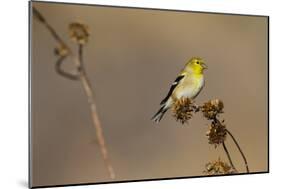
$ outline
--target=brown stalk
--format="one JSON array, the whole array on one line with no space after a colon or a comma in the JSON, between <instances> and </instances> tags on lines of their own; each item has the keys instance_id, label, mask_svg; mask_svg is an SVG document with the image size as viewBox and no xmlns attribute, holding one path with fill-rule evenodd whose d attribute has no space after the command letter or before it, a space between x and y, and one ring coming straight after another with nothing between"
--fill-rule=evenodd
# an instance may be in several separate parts
<instances>
[{"instance_id":1,"label":"brown stalk","mask_svg":"<svg viewBox=\"0 0 281 189\"><path fill-rule=\"evenodd\" d=\"M64 42L60 37L55 30L46 20L42 15L37 9L33 7L33 15L44 25L54 38L59 44L61 46L67 50L67 54L64 56L60 56L56 63L55 68L58 74L69 79L82 81L81 82L84 90L87 97L88 103L90 107L92 121L95 128L98 142L102 155L104 161L108 172L111 179L115 178L114 170L109 159L108 151L106 145L104 137L103 132L102 126L98 115L93 89L86 73L85 68L83 62L83 44L79 44L78 49L78 58L74 55L69 47ZM69 73L63 70L61 66L67 55L70 55L76 66L77 72L78 74L76 75Z\"/></svg>"},{"instance_id":2,"label":"brown stalk","mask_svg":"<svg viewBox=\"0 0 281 189\"><path fill-rule=\"evenodd\" d=\"M248 165L247 160L242 150L237 141L230 131L227 129L226 130L226 131L231 137L238 149L242 157L243 158L247 173L249 173L249 169Z\"/></svg>"},{"instance_id":3,"label":"brown stalk","mask_svg":"<svg viewBox=\"0 0 281 189\"><path fill-rule=\"evenodd\" d=\"M93 93L93 90L87 75L85 69L83 62L83 45L79 43L79 48L78 52L79 56L79 64L80 76L80 80L83 86L83 88L87 96L89 105L90 105L91 113L92 120L94 124L96 130L96 134L101 151L103 158L104 161L107 167L108 172L110 176L110 178L114 179L115 175L114 170L110 162L104 137L103 135L103 131L101 123L98 114L96 104Z\"/></svg>"},{"instance_id":4,"label":"brown stalk","mask_svg":"<svg viewBox=\"0 0 281 189\"><path fill-rule=\"evenodd\" d=\"M230 164L233 170L237 172L237 170L234 165L229 152L226 146L225 142L226 141L222 142L223 148L226 154ZM219 119L215 116L214 121L217 123L221 125L221 123Z\"/></svg>"},{"instance_id":5,"label":"brown stalk","mask_svg":"<svg viewBox=\"0 0 281 189\"><path fill-rule=\"evenodd\" d=\"M75 75L67 72L63 70L61 66L66 57L64 56L60 56L62 57L59 57L55 65L55 69L58 74L69 79L73 80L77 80L79 79L79 75Z\"/></svg>"},{"instance_id":6,"label":"brown stalk","mask_svg":"<svg viewBox=\"0 0 281 189\"><path fill-rule=\"evenodd\" d=\"M222 143L223 147L223 148L225 152L226 153L231 166L234 171L237 172L237 171L232 161L231 157L227 148L225 144L225 142Z\"/></svg>"}]
</instances>

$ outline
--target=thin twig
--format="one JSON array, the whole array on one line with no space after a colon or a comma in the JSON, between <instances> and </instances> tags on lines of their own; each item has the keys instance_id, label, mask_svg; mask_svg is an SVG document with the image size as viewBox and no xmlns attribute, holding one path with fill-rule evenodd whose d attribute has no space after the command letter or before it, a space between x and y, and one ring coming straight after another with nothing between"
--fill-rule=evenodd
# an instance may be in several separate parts
<instances>
[{"instance_id":1,"label":"thin twig","mask_svg":"<svg viewBox=\"0 0 281 189\"><path fill-rule=\"evenodd\" d=\"M228 158L230 164L233 170L237 172L237 170L234 165L229 152L224 141L222 142L223 148ZM221 121L217 118L217 116L214 117L214 122L219 123L217 124L222 125Z\"/></svg>"},{"instance_id":2,"label":"thin twig","mask_svg":"<svg viewBox=\"0 0 281 189\"><path fill-rule=\"evenodd\" d=\"M62 39L57 33L54 28L50 25L39 11L34 7L33 8L33 16L38 19L41 23L45 25L45 26L49 31L55 40L60 44L61 44L66 47L69 52L71 52L71 49L67 47L67 46Z\"/></svg>"},{"instance_id":3,"label":"thin twig","mask_svg":"<svg viewBox=\"0 0 281 189\"><path fill-rule=\"evenodd\" d=\"M232 161L231 157L227 148L225 144L225 142L222 143L223 147L223 148L225 152L226 153L231 166L234 171L237 172L237 170L234 165Z\"/></svg>"},{"instance_id":4,"label":"thin twig","mask_svg":"<svg viewBox=\"0 0 281 189\"><path fill-rule=\"evenodd\" d=\"M96 131L96 134L102 155L104 161L108 171L110 178L114 180L115 176L114 170L110 162L103 134L103 130L101 124L97 111L97 110L92 88L84 67L83 62L83 47L80 43L78 50L79 58L78 58L74 55L69 47L64 42L60 37L55 30L46 20L38 10L33 7L33 14L47 29L51 34L56 41L62 46L65 47L68 52L68 55L70 55L74 62L76 66L79 78L82 84L83 88L85 92L90 106L92 121ZM65 58L66 57L61 57L56 63L56 71L61 75L70 79L77 79L77 76L66 72L61 69L61 67L62 63Z\"/></svg>"},{"instance_id":5,"label":"thin twig","mask_svg":"<svg viewBox=\"0 0 281 189\"><path fill-rule=\"evenodd\" d=\"M58 74L69 79L74 80L78 80L80 79L79 75L72 74L65 71L61 68L62 63L66 57L64 56L60 56L57 61L55 65L55 69Z\"/></svg>"},{"instance_id":6,"label":"thin twig","mask_svg":"<svg viewBox=\"0 0 281 189\"><path fill-rule=\"evenodd\" d=\"M89 105L90 105L91 111L92 120L94 124L96 130L96 134L100 148L101 148L102 155L104 160L107 167L110 178L115 178L115 175L114 170L110 162L106 146L102 128L101 123L99 118L95 101L92 88L87 75L85 69L83 62L83 45L79 44L78 52L79 56L80 67L80 80L82 83L85 92L87 96Z\"/></svg>"},{"instance_id":7,"label":"thin twig","mask_svg":"<svg viewBox=\"0 0 281 189\"><path fill-rule=\"evenodd\" d=\"M53 38L57 41L60 46L64 48L71 57L75 57L74 56L71 50L62 39L55 30L47 21L39 11L34 7L33 8L33 16L39 20L46 28L51 34ZM59 74L62 76L72 80L77 80L77 77L72 74L67 72L62 69L62 63L65 61L63 61L66 57L67 56L63 56L58 59L56 63L55 68L58 74Z\"/></svg>"},{"instance_id":8,"label":"thin twig","mask_svg":"<svg viewBox=\"0 0 281 189\"><path fill-rule=\"evenodd\" d=\"M227 129L226 128L226 132L229 134L236 145L240 153L243 158L247 173L249 173L249 169L248 165L247 160L244 154L237 141L230 131Z\"/></svg>"}]
</instances>

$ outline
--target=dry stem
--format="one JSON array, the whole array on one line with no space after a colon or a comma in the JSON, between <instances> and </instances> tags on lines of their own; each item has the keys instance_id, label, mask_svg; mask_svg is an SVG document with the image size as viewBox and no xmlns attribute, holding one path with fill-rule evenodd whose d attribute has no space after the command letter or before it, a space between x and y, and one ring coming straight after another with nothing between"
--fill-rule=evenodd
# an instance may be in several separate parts
<instances>
[{"instance_id":1,"label":"dry stem","mask_svg":"<svg viewBox=\"0 0 281 189\"><path fill-rule=\"evenodd\" d=\"M55 30L46 20L38 10L33 7L33 14L47 29L58 43L67 50L67 55L70 55L76 66L78 74L76 75L67 72L63 70L62 70L61 66L65 57L66 56L60 56L57 62L56 61L56 66L55 68L58 74L69 79L76 80L80 80L81 82L89 103L91 112L92 121L96 131L96 134L98 142L102 155L104 161L108 171L110 178L114 180L115 176L114 170L109 159L108 153L105 141L103 134L103 131L101 123L98 114L92 86L91 85L85 70L85 68L83 64L83 45L79 44L78 50L78 54L79 58L78 58L74 55L69 47L64 42L60 37Z\"/></svg>"},{"instance_id":2,"label":"dry stem","mask_svg":"<svg viewBox=\"0 0 281 189\"><path fill-rule=\"evenodd\" d=\"M201 111L206 119L213 121L212 122L212 124L207 134L209 141L210 144L214 144L216 148L216 146L222 144L224 150L231 166L234 172L238 172L234 165L230 154L227 148L225 142L226 136L228 133L234 142L240 153L243 158L247 173L249 173L249 169L247 161L245 156L243 152L238 143L238 142L228 129L226 129L224 124L223 123L224 121L221 122L218 118L219 114L223 113L223 106L224 108L223 102L217 99L208 101L201 106L198 106L195 102L191 102L189 99L183 98L185 99L180 99L174 104L173 111L173 116L183 124L192 117L193 113L195 113ZM188 119L185 118L187 117Z\"/></svg>"},{"instance_id":3,"label":"dry stem","mask_svg":"<svg viewBox=\"0 0 281 189\"><path fill-rule=\"evenodd\" d=\"M249 169L248 165L247 160L242 150L237 141L230 131L227 129L226 130L226 131L231 137L238 149L242 157L243 158L247 173L249 173Z\"/></svg>"},{"instance_id":4,"label":"dry stem","mask_svg":"<svg viewBox=\"0 0 281 189\"><path fill-rule=\"evenodd\" d=\"M106 146L105 141L103 134L103 130L101 124L98 114L96 105L94 97L92 88L85 70L85 68L83 64L83 58L82 60L83 54L83 45L80 44L79 46L79 50L80 76L80 81L81 81L85 92L87 96L89 105L90 105L91 111L92 120L94 124L96 130L96 134L98 141L102 154L103 158L108 170L111 179L115 178L115 175L114 170L110 162Z\"/></svg>"},{"instance_id":5,"label":"dry stem","mask_svg":"<svg viewBox=\"0 0 281 189\"><path fill-rule=\"evenodd\" d=\"M231 157L227 148L225 144L225 142L222 143L223 147L223 148L225 152L226 153L231 166L234 171L237 172L237 171L232 161Z\"/></svg>"}]
</instances>

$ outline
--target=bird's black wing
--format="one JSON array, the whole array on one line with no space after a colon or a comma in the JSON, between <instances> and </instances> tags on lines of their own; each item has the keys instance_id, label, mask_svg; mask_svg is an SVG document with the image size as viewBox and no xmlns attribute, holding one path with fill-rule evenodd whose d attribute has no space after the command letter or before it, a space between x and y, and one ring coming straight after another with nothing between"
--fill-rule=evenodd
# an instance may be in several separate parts
<instances>
[{"instance_id":1,"label":"bird's black wing","mask_svg":"<svg viewBox=\"0 0 281 189\"><path fill-rule=\"evenodd\" d=\"M173 82L167 95L161 102L160 105L163 105L165 102L166 104L166 102L172 94L174 90L179 83L185 76L183 75L179 75L181 76L178 76L174 82Z\"/></svg>"}]
</instances>

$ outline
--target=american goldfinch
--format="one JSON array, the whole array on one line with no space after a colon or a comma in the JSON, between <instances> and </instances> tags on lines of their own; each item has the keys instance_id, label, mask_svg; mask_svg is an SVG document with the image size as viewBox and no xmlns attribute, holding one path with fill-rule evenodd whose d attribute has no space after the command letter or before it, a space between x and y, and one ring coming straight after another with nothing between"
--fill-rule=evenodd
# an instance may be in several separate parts
<instances>
[{"instance_id":1,"label":"american goldfinch","mask_svg":"<svg viewBox=\"0 0 281 189\"><path fill-rule=\"evenodd\" d=\"M194 99L200 92L204 86L204 78L203 71L208 68L207 67L203 60L201 58L197 57L193 57L187 62L185 66L182 70L179 75L174 82L173 82L167 95L160 103L161 107L159 110L152 118L153 121L158 122L160 121L167 110L172 106L175 101L183 97L191 99Z\"/></svg>"}]
</instances>

